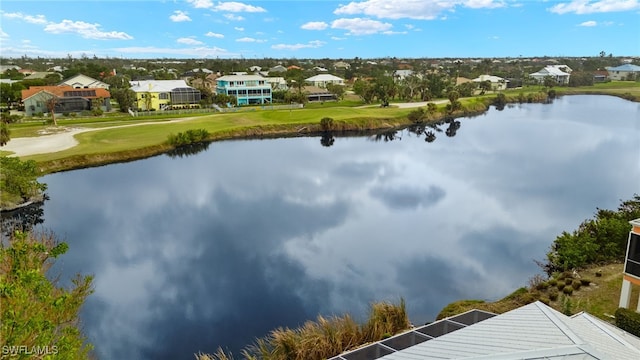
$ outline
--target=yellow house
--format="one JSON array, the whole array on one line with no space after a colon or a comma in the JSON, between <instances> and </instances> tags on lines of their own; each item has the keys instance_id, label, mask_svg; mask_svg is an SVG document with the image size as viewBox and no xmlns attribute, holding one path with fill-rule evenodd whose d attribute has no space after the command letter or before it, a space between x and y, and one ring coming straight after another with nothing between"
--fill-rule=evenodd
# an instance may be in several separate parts
<instances>
[{"instance_id":1,"label":"yellow house","mask_svg":"<svg viewBox=\"0 0 640 360\"><path fill-rule=\"evenodd\" d=\"M140 81L130 81L131 88L136 94L136 109L141 111L166 110L174 108L187 108L198 107L201 99L201 95L200 91L192 87L188 86L184 80L140 80Z\"/></svg>"}]
</instances>

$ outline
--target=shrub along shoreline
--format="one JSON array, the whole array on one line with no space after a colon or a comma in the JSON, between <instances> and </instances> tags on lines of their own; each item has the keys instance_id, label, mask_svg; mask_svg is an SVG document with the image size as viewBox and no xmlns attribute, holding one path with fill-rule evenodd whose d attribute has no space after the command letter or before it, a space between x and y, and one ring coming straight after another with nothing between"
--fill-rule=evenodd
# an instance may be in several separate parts
<instances>
[{"instance_id":1,"label":"shrub along shoreline","mask_svg":"<svg viewBox=\"0 0 640 360\"><path fill-rule=\"evenodd\" d=\"M593 218L585 220L572 232L564 232L557 237L551 245L545 261L536 261L546 276L536 275L530 278L528 286L522 287L502 299L492 302L481 300L462 300L451 303L444 307L436 319L441 319L473 309L478 309L498 313L502 313L536 301L540 301L568 315L581 311L585 311L600 318L610 321L618 306L618 299L622 282L622 264L625 255L630 228L629 220L640 218L640 195L635 194L632 199L622 201L616 210L597 209Z\"/></svg>"},{"instance_id":2,"label":"shrub along shoreline","mask_svg":"<svg viewBox=\"0 0 640 360\"><path fill-rule=\"evenodd\" d=\"M282 122L276 118L266 122L250 113L245 116L232 119L233 123L220 127L213 126L211 120L228 114L211 115L181 123L186 132L205 130L208 136L197 139L202 142L212 142L230 140L279 138L309 136L320 136L329 133L335 136L350 136L364 134L373 134L377 131L386 130L399 130L417 123L408 117L412 109L388 108L383 109L369 108L364 112L360 109L335 107L324 109L320 112L316 109L308 110L321 115L317 119L291 120L291 112L281 111ZM115 163L134 161L166 153L180 147L166 137L172 134L171 128L164 131L162 140L158 137L148 145L137 145L134 138L117 141L126 141L130 144L121 150L95 152L97 145L93 147L87 145L81 150L29 156L24 158L36 160L43 175L50 173L105 165ZM523 102L536 103L548 102L548 95L542 91L528 96L525 100L507 97L502 104L496 104L497 96L466 99L462 100L462 108L449 112L444 104L437 106L435 111L429 112L419 123L426 124L438 123L448 119L479 115L487 111L491 105L503 106L508 102L519 103ZM123 131L123 129L111 129L107 127L102 130L93 131L89 134L78 134L82 146L85 137L91 137L88 144L96 138L115 137L108 134L112 131ZM329 131L320 123L325 117L333 120ZM301 115L307 109L298 109L293 112ZM150 126L168 126L161 122ZM184 127L191 123L193 124L191 130Z\"/></svg>"}]
</instances>

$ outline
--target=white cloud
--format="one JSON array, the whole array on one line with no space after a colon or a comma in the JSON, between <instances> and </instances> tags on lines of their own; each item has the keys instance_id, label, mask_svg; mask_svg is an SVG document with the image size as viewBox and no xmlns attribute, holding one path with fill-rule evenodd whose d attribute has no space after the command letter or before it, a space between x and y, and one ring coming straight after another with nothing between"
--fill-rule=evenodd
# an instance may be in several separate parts
<instances>
[{"instance_id":1,"label":"white cloud","mask_svg":"<svg viewBox=\"0 0 640 360\"><path fill-rule=\"evenodd\" d=\"M128 40L133 39L133 37L124 32L114 31L106 32L99 29L101 25L97 23L93 24L81 21L64 20L59 23L49 22L44 15L26 15L20 12L12 13L1 12L2 16L12 19L19 19L32 24L45 25L44 31L53 34L74 33L88 39L105 40Z\"/></svg>"},{"instance_id":2,"label":"white cloud","mask_svg":"<svg viewBox=\"0 0 640 360\"><path fill-rule=\"evenodd\" d=\"M222 34L216 33L210 31L204 35L208 37L220 38L224 38L224 35Z\"/></svg>"},{"instance_id":3,"label":"white cloud","mask_svg":"<svg viewBox=\"0 0 640 360\"><path fill-rule=\"evenodd\" d=\"M241 54L236 53L232 53L224 49L216 47L207 47L177 48L142 47L125 47L121 48L115 48L113 51L120 54L124 53L129 54L138 54L171 56L198 57L237 57Z\"/></svg>"},{"instance_id":4,"label":"white cloud","mask_svg":"<svg viewBox=\"0 0 640 360\"><path fill-rule=\"evenodd\" d=\"M224 17L229 20L232 21L241 21L245 20L245 18L241 16L232 14L224 14Z\"/></svg>"},{"instance_id":5,"label":"white cloud","mask_svg":"<svg viewBox=\"0 0 640 360\"><path fill-rule=\"evenodd\" d=\"M301 27L301 29L310 30L323 30L327 28L328 26L328 24L324 22L310 22L303 24Z\"/></svg>"},{"instance_id":6,"label":"white cloud","mask_svg":"<svg viewBox=\"0 0 640 360\"><path fill-rule=\"evenodd\" d=\"M267 12L264 8L257 6L250 5L239 2L218 2L216 6L212 0L187 0L194 8L198 8L209 9L213 11L220 11L237 13L238 12L250 12L248 13Z\"/></svg>"},{"instance_id":7,"label":"white cloud","mask_svg":"<svg viewBox=\"0 0 640 360\"><path fill-rule=\"evenodd\" d=\"M43 25L48 23L44 15L36 15L34 16L30 15L26 15L19 12L15 13L8 13L2 12L2 16L13 19L18 19L34 24L39 24Z\"/></svg>"},{"instance_id":8,"label":"white cloud","mask_svg":"<svg viewBox=\"0 0 640 360\"><path fill-rule=\"evenodd\" d=\"M181 11L177 10L178 11L174 11L173 15L169 16L170 20L174 22L179 22L192 21L190 17L188 16L186 12Z\"/></svg>"},{"instance_id":9,"label":"white cloud","mask_svg":"<svg viewBox=\"0 0 640 360\"><path fill-rule=\"evenodd\" d=\"M345 40L348 38L340 37L332 36L331 39L337 41Z\"/></svg>"},{"instance_id":10,"label":"white cloud","mask_svg":"<svg viewBox=\"0 0 640 360\"><path fill-rule=\"evenodd\" d=\"M177 43L188 45L201 45L204 43L191 37L183 37L177 39Z\"/></svg>"},{"instance_id":11,"label":"white cloud","mask_svg":"<svg viewBox=\"0 0 640 360\"><path fill-rule=\"evenodd\" d=\"M407 31L385 31L381 33L385 35L392 35L407 34Z\"/></svg>"},{"instance_id":12,"label":"white cloud","mask_svg":"<svg viewBox=\"0 0 640 360\"><path fill-rule=\"evenodd\" d=\"M379 21L368 19L358 18L354 18L350 19L342 18L333 21L330 28L347 30L349 35L367 35L379 33L389 31L393 26L389 23L384 23Z\"/></svg>"},{"instance_id":13,"label":"white cloud","mask_svg":"<svg viewBox=\"0 0 640 360\"><path fill-rule=\"evenodd\" d=\"M188 3L192 4L193 7L198 8L209 8L213 7L213 4L211 0L187 0Z\"/></svg>"},{"instance_id":14,"label":"white cloud","mask_svg":"<svg viewBox=\"0 0 640 360\"><path fill-rule=\"evenodd\" d=\"M353 15L362 14L379 18L398 19L405 18L425 20L432 20L437 18L442 12L454 10L458 6L477 9L482 8L491 8L504 7L506 3L502 0L448 0L436 1L414 0L367 0L359 2L352 2L346 5L340 5L334 12L334 14L341 15Z\"/></svg>"},{"instance_id":15,"label":"white cloud","mask_svg":"<svg viewBox=\"0 0 640 360\"><path fill-rule=\"evenodd\" d=\"M317 48L321 47L326 44L325 42L317 40L313 41L311 41L306 44L280 44L272 45L271 48L277 50L293 50L291 51L299 50L305 48Z\"/></svg>"},{"instance_id":16,"label":"white cloud","mask_svg":"<svg viewBox=\"0 0 640 360\"><path fill-rule=\"evenodd\" d=\"M91 54L97 54L98 52L91 50L63 51L56 51L44 50L28 45L24 45L20 47L2 47L3 55L13 57L18 57L24 55L32 56L33 57L38 56L50 58L66 58L69 54L73 57L80 58L84 55Z\"/></svg>"},{"instance_id":17,"label":"white cloud","mask_svg":"<svg viewBox=\"0 0 640 360\"><path fill-rule=\"evenodd\" d=\"M548 9L550 12L560 14L571 13L582 14L599 13L612 12L627 11L636 9L640 9L640 4L639 0L573 0L567 3L560 3Z\"/></svg>"},{"instance_id":18,"label":"white cloud","mask_svg":"<svg viewBox=\"0 0 640 360\"><path fill-rule=\"evenodd\" d=\"M45 26L44 31L53 34L74 33L88 39L105 40L128 40L133 39L133 37L124 32L110 31L112 32L104 32L99 29L100 25L98 24L92 24L81 21L64 20L59 23L50 23Z\"/></svg>"},{"instance_id":19,"label":"white cloud","mask_svg":"<svg viewBox=\"0 0 640 360\"><path fill-rule=\"evenodd\" d=\"M463 6L470 8L478 9L481 8L499 8L504 7L506 6L504 2L500 0L467 0L463 2Z\"/></svg>"},{"instance_id":20,"label":"white cloud","mask_svg":"<svg viewBox=\"0 0 640 360\"><path fill-rule=\"evenodd\" d=\"M245 4L238 2L221 2L213 8L218 11L239 12L266 12L265 8Z\"/></svg>"},{"instance_id":21,"label":"white cloud","mask_svg":"<svg viewBox=\"0 0 640 360\"><path fill-rule=\"evenodd\" d=\"M238 42L246 42L259 43L263 43L267 41L265 40L257 39L248 37L245 37L241 38L235 40Z\"/></svg>"},{"instance_id":22,"label":"white cloud","mask_svg":"<svg viewBox=\"0 0 640 360\"><path fill-rule=\"evenodd\" d=\"M233 28L237 31L243 31L246 30L242 27L235 27Z\"/></svg>"},{"instance_id":23,"label":"white cloud","mask_svg":"<svg viewBox=\"0 0 640 360\"><path fill-rule=\"evenodd\" d=\"M587 21L580 23L578 26L588 27L592 27L597 26L597 22L595 21Z\"/></svg>"},{"instance_id":24,"label":"white cloud","mask_svg":"<svg viewBox=\"0 0 640 360\"><path fill-rule=\"evenodd\" d=\"M10 36L6 33L5 33L0 27L0 38L7 38Z\"/></svg>"}]
</instances>

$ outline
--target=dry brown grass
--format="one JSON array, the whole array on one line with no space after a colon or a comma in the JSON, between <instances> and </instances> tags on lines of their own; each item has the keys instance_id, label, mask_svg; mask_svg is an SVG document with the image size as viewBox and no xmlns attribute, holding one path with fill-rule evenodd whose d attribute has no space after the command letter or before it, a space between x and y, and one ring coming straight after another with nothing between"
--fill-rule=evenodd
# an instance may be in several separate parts
<instances>
[{"instance_id":1,"label":"dry brown grass","mask_svg":"<svg viewBox=\"0 0 640 360\"><path fill-rule=\"evenodd\" d=\"M295 329L283 328L277 328L242 351L242 358L248 360L256 359L275 360L320 360L328 358L370 342L377 341L405 330L410 327L404 300L401 300L399 305L386 302L373 303L371 307L368 321L362 325L357 324L350 315L325 317L319 315L315 321L307 321L302 326ZM196 360L232 360L233 356L219 348L214 354L196 354Z\"/></svg>"}]
</instances>

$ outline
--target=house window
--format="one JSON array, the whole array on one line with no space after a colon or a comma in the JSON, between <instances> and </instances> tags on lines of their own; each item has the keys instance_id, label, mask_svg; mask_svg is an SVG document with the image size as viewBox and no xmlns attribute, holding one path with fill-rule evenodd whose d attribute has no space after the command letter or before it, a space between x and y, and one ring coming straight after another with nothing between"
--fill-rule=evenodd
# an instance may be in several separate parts
<instances>
[{"instance_id":1,"label":"house window","mask_svg":"<svg viewBox=\"0 0 640 360\"><path fill-rule=\"evenodd\" d=\"M640 234L631 233L629 237L629 244L628 253L625 266L625 273L640 277Z\"/></svg>"},{"instance_id":2,"label":"house window","mask_svg":"<svg viewBox=\"0 0 640 360\"><path fill-rule=\"evenodd\" d=\"M168 100L169 98L169 94L167 93L159 93L159 99L162 100Z\"/></svg>"}]
</instances>

